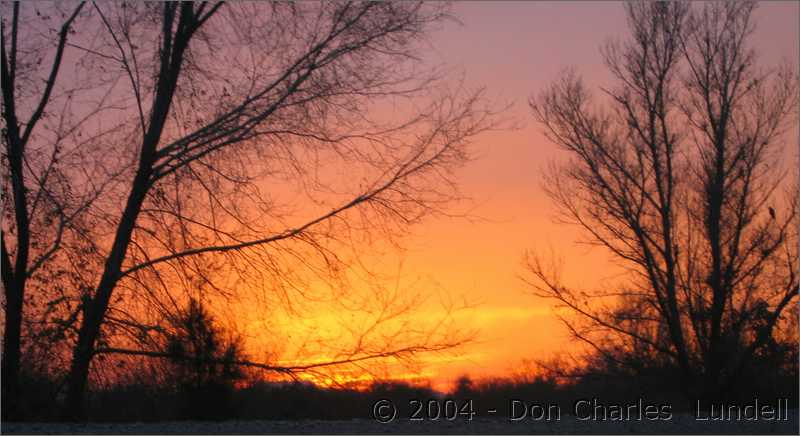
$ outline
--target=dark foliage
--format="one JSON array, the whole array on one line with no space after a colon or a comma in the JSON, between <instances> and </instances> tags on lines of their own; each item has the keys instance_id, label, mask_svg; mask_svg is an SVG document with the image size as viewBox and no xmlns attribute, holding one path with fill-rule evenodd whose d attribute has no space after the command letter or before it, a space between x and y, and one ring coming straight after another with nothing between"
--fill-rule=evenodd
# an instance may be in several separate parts
<instances>
[{"instance_id":1,"label":"dark foliage","mask_svg":"<svg viewBox=\"0 0 800 436\"><path fill-rule=\"evenodd\" d=\"M170 371L177 391L181 418L196 419L220 419L232 415L234 383L243 376L239 368L230 363L214 363L218 361L231 362L242 360L242 349L238 337L226 338L225 333L216 323L213 317L199 301L192 299L185 310L171 321L172 332L168 335L166 347L171 357Z\"/></svg>"},{"instance_id":2,"label":"dark foliage","mask_svg":"<svg viewBox=\"0 0 800 436\"><path fill-rule=\"evenodd\" d=\"M512 399L523 400L529 404L558 405L564 417L572 413L576 401L595 398L603 404L634 404L641 398L645 404L669 404L673 413L692 412L696 400L683 396L676 381L680 374L654 370L650 377L631 378L621 371L614 374L612 368L598 368L566 382L558 382L553 378L538 377L526 380L498 379L475 381L463 376L446 395L425 386L416 386L400 382L375 383L367 389L325 388L304 382L281 383L258 381L239 387L226 385L223 396L213 390L221 385L210 385L195 393L195 398L187 403L188 391L182 391L176 386L155 385L144 380L136 383L122 384L92 392L89 398L88 415L91 421L122 422L138 422L184 420L288 420L319 419L328 420L371 419L372 408L376 401L387 398L397 406L399 416L411 416L411 400L454 399L460 405L471 399L475 416L507 419ZM788 399L791 408L798 407L797 387L800 382L796 368L788 371L766 371L742 380L742 395L730 398L731 402L748 402L756 398L763 402L773 402L778 398ZM26 376L26 389L22 399L26 410L25 419L33 421L50 421L58 419L56 398L57 383L47 378ZM191 403L199 408L188 413L186 408ZM486 413L495 408L496 413Z\"/></svg>"}]
</instances>

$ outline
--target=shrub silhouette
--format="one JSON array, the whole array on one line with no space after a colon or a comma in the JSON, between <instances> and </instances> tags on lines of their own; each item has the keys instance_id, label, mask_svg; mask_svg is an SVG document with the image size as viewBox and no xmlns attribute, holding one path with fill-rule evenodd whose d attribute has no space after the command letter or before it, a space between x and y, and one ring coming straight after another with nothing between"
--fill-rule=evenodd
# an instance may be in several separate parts
<instances>
[{"instance_id":1,"label":"shrub silhouette","mask_svg":"<svg viewBox=\"0 0 800 436\"><path fill-rule=\"evenodd\" d=\"M166 337L166 349L170 357L172 374L174 378L180 404L180 414L182 418L197 419L221 419L231 415L234 407L233 400L234 383L242 378L243 374L235 363L242 359L242 349L239 337L227 336L207 310L198 300L191 299L186 309L170 320L171 330Z\"/></svg>"}]
</instances>

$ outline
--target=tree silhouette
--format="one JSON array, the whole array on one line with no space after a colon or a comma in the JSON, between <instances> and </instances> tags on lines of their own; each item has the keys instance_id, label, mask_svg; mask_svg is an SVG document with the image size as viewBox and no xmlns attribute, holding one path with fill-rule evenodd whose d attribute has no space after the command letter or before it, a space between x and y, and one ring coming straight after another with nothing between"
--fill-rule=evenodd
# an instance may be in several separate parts
<instances>
[{"instance_id":1,"label":"tree silhouette","mask_svg":"<svg viewBox=\"0 0 800 436\"><path fill-rule=\"evenodd\" d=\"M225 337L225 331L219 327L214 318L198 300L191 299L187 307L173 318L167 331L165 348L173 367L174 382L184 398L185 416L197 419L206 419L218 416L227 416L230 412L230 395L235 381L243 377L240 367L234 363L243 359L243 352L241 342L237 337Z\"/></svg>"},{"instance_id":2,"label":"tree silhouette","mask_svg":"<svg viewBox=\"0 0 800 436\"><path fill-rule=\"evenodd\" d=\"M679 370L687 393L713 398L729 391L760 350L768 344L787 307L798 294L797 261L797 197L780 194L789 185L779 164L782 157L781 136L796 121L797 77L790 67L759 68L754 51L746 45L753 30L753 2L721 2L695 7L683 2L643 2L626 4L630 34L626 44L610 43L602 51L617 86L603 90L607 105L591 102L589 91L572 71L530 102L536 117L544 126L549 139L568 152L571 160L549 172L546 187L564 221L579 225L590 236L590 242L607 250L629 272L629 279L613 291L587 292L567 287L559 278L557 267L534 253L526 259L535 294L554 299L578 317L563 318L571 332L607 360L631 369L638 362L664 362Z\"/></svg>"},{"instance_id":3,"label":"tree silhouette","mask_svg":"<svg viewBox=\"0 0 800 436\"><path fill-rule=\"evenodd\" d=\"M3 360L3 404L13 404L25 319L36 330L46 326L60 342L40 345L69 348L65 415L80 418L92 360L98 351L151 355L153 350L133 350L113 346L120 333L146 334L160 327L147 321L174 310L182 299L174 294L200 280L217 294L235 298L243 282L260 283L285 304L302 297L309 276L340 282L361 239L398 236L423 217L438 212L458 195L451 171L466 160L468 140L493 125L492 112L482 107L481 92L464 92L439 86L437 71L420 71L414 53L429 27L448 17L445 7L418 3L329 2L321 3L184 3L142 4L97 2L90 4L58 3L43 14L37 5L3 4L2 64L4 134L3 167L4 210L12 218L3 220L2 267L6 300ZM453 347L457 339L390 346L372 354L359 349L342 361L359 361ZM380 104L402 106L415 109L410 117L378 117ZM264 369L283 370L264 362L247 363ZM32 343L46 337L30 332Z\"/></svg>"}]
</instances>

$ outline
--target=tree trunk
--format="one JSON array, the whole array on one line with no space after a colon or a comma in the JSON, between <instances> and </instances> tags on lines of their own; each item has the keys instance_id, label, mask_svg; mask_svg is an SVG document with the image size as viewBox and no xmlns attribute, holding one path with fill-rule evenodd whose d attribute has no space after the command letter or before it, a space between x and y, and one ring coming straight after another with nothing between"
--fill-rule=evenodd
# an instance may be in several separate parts
<instances>
[{"instance_id":1,"label":"tree trunk","mask_svg":"<svg viewBox=\"0 0 800 436\"><path fill-rule=\"evenodd\" d=\"M21 352L21 326L27 270L30 237L26 193L23 177L22 162L22 144L19 138L17 126L9 124L5 138L8 144L8 158L12 185L17 237L16 256L12 269L10 256L4 241L2 243L2 280L6 296L5 319L2 364L2 381L3 419L15 419L15 407L19 401L17 394ZM16 123L12 116L11 122Z\"/></svg>"},{"instance_id":2,"label":"tree trunk","mask_svg":"<svg viewBox=\"0 0 800 436\"><path fill-rule=\"evenodd\" d=\"M94 296L86 305L77 343L74 349L69 378L65 410L65 418L69 420L81 420L86 418L85 397L91 360L94 354L95 346L114 289L120 278L121 269L133 232L137 218L149 189L156 148L161 136L175 90L183 59L183 55L193 31L193 20L191 3L182 4L179 24L174 39L171 30L176 10L175 6L167 3L164 7L164 29L159 77L148 130L144 136L139 158L138 169L119 224L112 247Z\"/></svg>"},{"instance_id":3,"label":"tree trunk","mask_svg":"<svg viewBox=\"0 0 800 436\"><path fill-rule=\"evenodd\" d=\"M95 345L114 289L120 277L120 270L134 229L136 218L140 210L148 189L149 165L146 170L140 171L134 179L133 189L130 193L123 217L119 225L113 246L107 261L99 284L93 298L86 302L83 308L84 314L79 332L78 341L74 349L69 375L66 401L64 409L64 419L74 421L86 419L85 396L91 360L94 354Z\"/></svg>"},{"instance_id":4,"label":"tree trunk","mask_svg":"<svg viewBox=\"0 0 800 436\"><path fill-rule=\"evenodd\" d=\"M93 352L93 345L89 340L89 336L87 333L87 324L84 324L80 331L78 343L74 351L68 379L66 402L64 406L64 410L63 419L69 421L81 421L86 419L86 408L84 394L88 380L89 367Z\"/></svg>"},{"instance_id":5,"label":"tree trunk","mask_svg":"<svg viewBox=\"0 0 800 436\"><path fill-rule=\"evenodd\" d=\"M22 293L18 283L11 283L6 289L5 325L3 342L2 363L2 420L16 420L20 418L18 405L19 401L18 382L20 365L21 345L20 339L22 315Z\"/></svg>"}]
</instances>

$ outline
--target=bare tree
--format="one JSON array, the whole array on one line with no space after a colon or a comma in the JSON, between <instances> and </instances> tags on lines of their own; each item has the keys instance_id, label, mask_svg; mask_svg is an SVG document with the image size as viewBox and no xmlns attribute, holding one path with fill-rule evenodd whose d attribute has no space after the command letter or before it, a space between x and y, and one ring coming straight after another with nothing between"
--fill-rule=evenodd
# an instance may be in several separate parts
<instances>
[{"instance_id":1,"label":"bare tree","mask_svg":"<svg viewBox=\"0 0 800 436\"><path fill-rule=\"evenodd\" d=\"M573 334L602 356L616 362L635 355L653 362L662 361L680 370L687 392L715 397L723 394L771 337L785 310L798 293L797 263L796 198L780 193L791 186L784 182L782 135L796 121L797 77L789 67L765 69L758 67L754 51L746 45L753 30L753 2L718 2L696 7L680 2L627 3L626 8L631 35L624 45L609 43L602 52L618 86L603 90L608 106L593 105L587 90L575 73L569 73L530 103L537 118L545 126L548 137L570 154L569 162L550 171L546 186L564 221L578 225L588 232L590 243L603 247L627 270L630 279L611 292L588 292L569 288L541 256L531 255L526 259L536 294L554 299L578 316L564 319Z\"/></svg>"},{"instance_id":2,"label":"bare tree","mask_svg":"<svg viewBox=\"0 0 800 436\"><path fill-rule=\"evenodd\" d=\"M11 13L11 29L6 26L8 5L3 5L2 44L3 137L5 145L3 152L3 231L0 267L5 298L2 367L4 415L12 409L17 391L17 375L20 369L21 333L26 286L29 278L51 259L59 248L65 227L75 216L74 210L64 210L54 192L65 185L58 179L57 159L58 141L51 145L51 154L36 140L35 130L47 118L46 109L51 100L56 80L59 74L68 35L74 22L82 8L83 3L72 10L55 33L56 46L44 86L36 85L36 92L28 88L36 79L33 73L43 60L35 56L24 56L33 48L24 42L19 42L20 26L29 21L20 15L20 5L14 2ZM36 156L36 163L31 162L30 156Z\"/></svg>"},{"instance_id":3,"label":"bare tree","mask_svg":"<svg viewBox=\"0 0 800 436\"><path fill-rule=\"evenodd\" d=\"M224 4L203 2L152 4L106 3L59 5L51 13L13 3L11 16L3 15L2 64L5 130L4 187L15 194L4 201L4 209L16 217L3 223L3 280L7 300L3 368L4 387L13 385L19 368L20 326L26 318L51 326L72 349L67 374L67 416L80 417L92 359L99 351L148 355L156 352L114 347L119 331L140 332L158 327L143 321L148 313L166 314L182 305L178 289L192 289L199 282L219 295L234 299L245 283L256 283L286 303L301 295L310 276L339 282L365 238L399 235L422 217L442 210L457 194L451 171L469 158L465 147L471 138L493 125L492 111L483 108L480 92L450 92L438 84L436 72L420 71L414 53L429 27L447 18L446 8L418 3L380 3ZM442 349L456 344L451 341L363 352L347 357L350 362ZM44 304L32 308L36 316L25 316L26 280L57 285L35 287ZM402 120L394 114L380 118L393 105L416 110ZM286 370L267 363L247 363L265 369ZM32 241L34 232L50 244Z\"/></svg>"}]
</instances>

